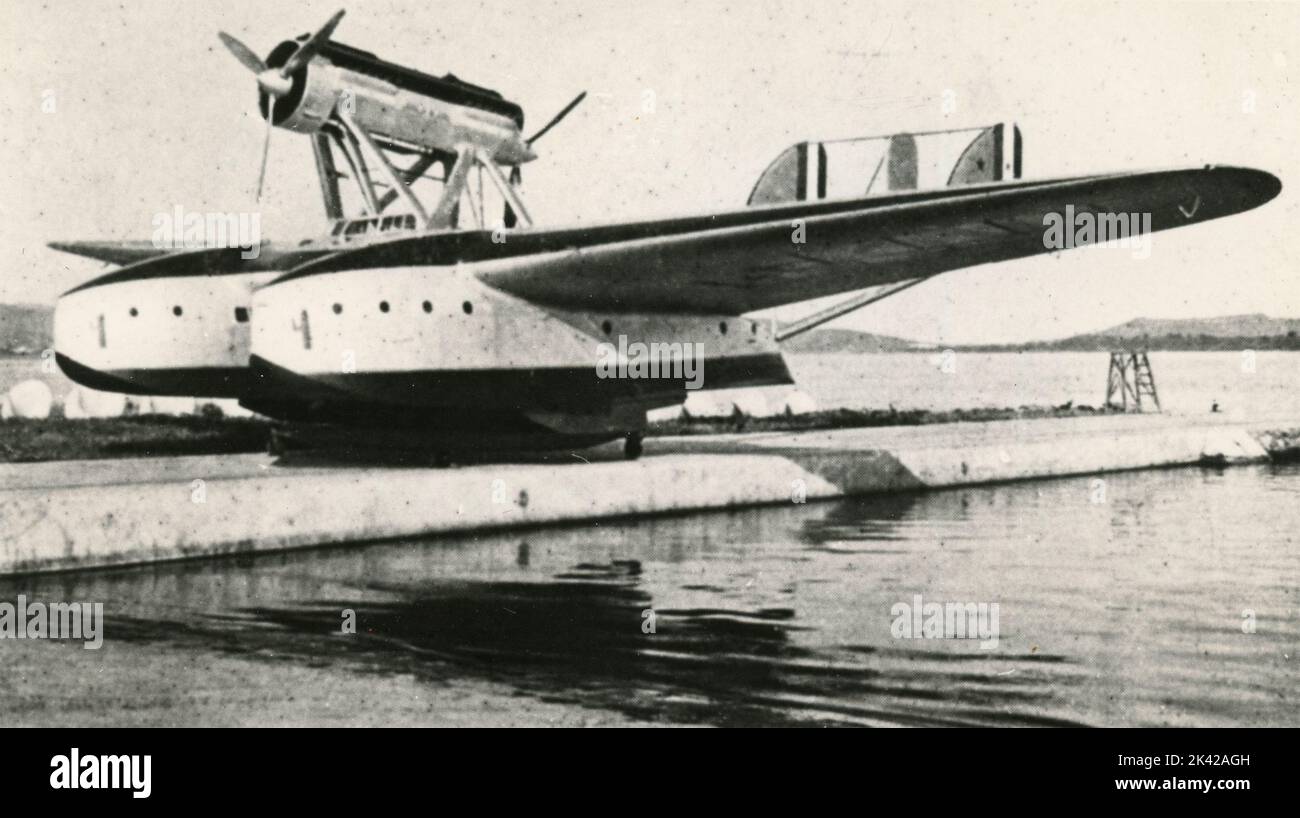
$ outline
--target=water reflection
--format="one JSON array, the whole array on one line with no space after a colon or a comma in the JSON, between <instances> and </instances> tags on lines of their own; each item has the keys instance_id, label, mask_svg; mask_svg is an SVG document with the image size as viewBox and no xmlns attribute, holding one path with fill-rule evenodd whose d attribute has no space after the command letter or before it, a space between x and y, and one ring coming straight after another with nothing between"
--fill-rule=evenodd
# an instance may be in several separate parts
<instances>
[{"instance_id":1,"label":"water reflection","mask_svg":"<svg viewBox=\"0 0 1300 818\"><path fill-rule=\"evenodd\" d=\"M1224 473L1170 472L1111 477L1107 505L1091 504L1089 478L604 525L242 558L5 583L0 595L103 600L108 612L107 636L117 646L160 645L180 655L217 651L268 668L288 662L348 674L404 675L433 686L501 683L529 698L659 722L714 724L1007 724L1234 723L1243 719L1240 694L1222 686L1247 679L1263 702L1294 685L1293 667L1275 658L1296 643L1297 625L1282 615L1298 558L1280 545L1296 523L1298 470L1230 470ZM1003 609L999 649L983 651L974 640L897 640L890 635L891 607L916 593L933 600L995 602ZM1243 640L1234 608L1249 596L1272 627ZM1272 510L1269 525L1254 525L1249 555L1229 532L1262 504ZM356 635L341 632L345 611L355 612ZM1284 511L1275 497L1280 480L1291 506ZM308 699L321 692L303 688L292 695Z\"/></svg>"}]
</instances>

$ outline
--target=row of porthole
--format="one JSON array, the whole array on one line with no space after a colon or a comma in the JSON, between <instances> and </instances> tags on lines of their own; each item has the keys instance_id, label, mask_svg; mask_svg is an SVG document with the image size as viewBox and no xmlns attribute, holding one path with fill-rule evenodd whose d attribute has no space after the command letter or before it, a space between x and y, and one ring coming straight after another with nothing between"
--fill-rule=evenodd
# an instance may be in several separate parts
<instances>
[{"instance_id":1,"label":"row of porthole","mask_svg":"<svg viewBox=\"0 0 1300 818\"><path fill-rule=\"evenodd\" d=\"M183 310L181 306L177 305L172 308L173 315L180 317L183 313ZM140 314L136 307L131 307L128 314L132 317L136 317Z\"/></svg>"},{"instance_id":2,"label":"row of porthole","mask_svg":"<svg viewBox=\"0 0 1300 818\"><path fill-rule=\"evenodd\" d=\"M473 304L469 301L463 301L462 306L463 312L468 315L473 313ZM433 303L425 299L422 303L422 308L425 313L432 313L433 309ZM380 301L378 306L381 313L388 313L390 310L390 305L388 301ZM338 315L343 312L343 304L335 302L332 306L332 310L334 314Z\"/></svg>"},{"instance_id":3,"label":"row of porthole","mask_svg":"<svg viewBox=\"0 0 1300 818\"><path fill-rule=\"evenodd\" d=\"M608 320L604 320L601 325L602 330L607 336L612 334L613 324ZM720 335L726 335L728 331L728 325L726 321L721 321L718 326ZM751 324L752 334L757 334L758 323Z\"/></svg>"},{"instance_id":4,"label":"row of porthole","mask_svg":"<svg viewBox=\"0 0 1300 818\"><path fill-rule=\"evenodd\" d=\"M236 320L240 322L247 322L247 311L243 308L236 308ZM608 320L604 320L601 326L605 335L612 335L613 324ZM424 313L431 313L434 308L430 301L426 300L421 303ZM463 312L468 315L473 313L473 307L471 302L465 301L462 305ZM379 302L379 308L381 312L386 313L390 312L390 304L387 300ZM727 321L721 321L718 326L720 334L726 335L728 331ZM343 307L341 303L334 303L332 309L336 315L342 313ZM182 316L184 310L178 305L173 307L172 313L176 316ZM128 313L133 317L139 316L137 308L131 307ZM751 325L752 333L757 334L757 323Z\"/></svg>"},{"instance_id":5,"label":"row of porthole","mask_svg":"<svg viewBox=\"0 0 1300 818\"><path fill-rule=\"evenodd\" d=\"M234 313L236 322L244 323L248 321L248 311L246 307L235 307ZM181 317L184 311L181 306L177 305L172 308L172 312L174 316ZM132 317L138 317L140 311L135 307L131 307L128 314Z\"/></svg>"},{"instance_id":6,"label":"row of porthole","mask_svg":"<svg viewBox=\"0 0 1300 818\"><path fill-rule=\"evenodd\" d=\"M247 322L248 314L246 308L236 307L235 312L236 322ZM473 313L472 302L466 301L462 303L462 308L466 315ZM425 313L431 313L434 305L426 299L422 304L422 308ZM386 313L390 311L389 301L381 301L378 306L381 312ZM179 317L183 315L183 308L178 305L172 308L173 315ZM335 303L332 310L336 314L341 314L343 309L341 303ZM132 317L136 317L140 314L136 307L131 307L128 314Z\"/></svg>"}]
</instances>

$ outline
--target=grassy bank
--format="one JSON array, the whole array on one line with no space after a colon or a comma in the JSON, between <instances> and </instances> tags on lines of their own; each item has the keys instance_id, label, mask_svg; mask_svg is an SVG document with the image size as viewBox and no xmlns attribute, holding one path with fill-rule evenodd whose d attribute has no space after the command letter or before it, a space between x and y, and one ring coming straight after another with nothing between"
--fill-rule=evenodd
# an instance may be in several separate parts
<instances>
[{"instance_id":1,"label":"grassy bank","mask_svg":"<svg viewBox=\"0 0 1300 818\"><path fill-rule=\"evenodd\" d=\"M10 420L0 423L0 462L20 462L261 452L267 449L271 426L269 421L256 418L226 418L218 415L196 416L144 415L109 419L84 419ZM695 418L687 417L651 424L647 436L695 435L746 432L805 431L863 427L920 425L925 424L1094 415L1097 410L1066 406L960 410L947 412L844 409L756 419L739 414L723 417Z\"/></svg>"},{"instance_id":2,"label":"grassy bank","mask_svg":"<svg viewBox=\"0 0 1300 818\"><path fill-rule=\"evenodd\" d=\"M266 451L271 424L261 419L189 416L141 415L107 419L69 419L55 418L43 420L11 419L0 423L0 462L36 462L43 461L236 453Z\"/></svg>"},{"instance_id":3,"label":"grassy bank","mask_svg":"<svg viewBox=\"0 0 1300 818\"><path fill-rule=\"evenodd\" d=\"M769 417L750 417L739 414L721 417L685 417L653 424L647 435L656 436L758 432L810 431L850 428L893 426L909 426L944 423L998 421L1002 420L1091 416L1106 412L1088 407L1065 405L1058 407L986 408L945 411L878 409L863 410L847 409L829 410L796 415L780 415Z\"/></svg>"}]
</instances>

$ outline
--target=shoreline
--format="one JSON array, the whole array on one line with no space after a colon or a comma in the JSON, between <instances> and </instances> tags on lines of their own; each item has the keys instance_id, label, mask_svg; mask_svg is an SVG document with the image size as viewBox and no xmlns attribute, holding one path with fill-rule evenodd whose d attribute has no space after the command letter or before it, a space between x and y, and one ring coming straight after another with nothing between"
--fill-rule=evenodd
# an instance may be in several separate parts
<instances>
[{"instance_id":1,"label":"shoreline","mask_svg":"<svg viewBox=\"0 0 1300 818\"><path fill-rule=\"evenodd\" d=\"M159 415L148 414L113 418L84 418L10 419L0 422L0 463L29 463L58 461L255 453L268 451L273 422L263 418L237 418L194 415ZM752 417L736 412L722 417L684 417L651 423L646 432L646 438L746 433L822 431L859 428L898 427L951 423L1079 417L1115 414L1090 407L1065 405L970 409L949 411L874 409L834 409L801 414Z\"/></svg>"},{"instance_id":2,"label":"shoreline","mask_svg":"<svg viewBox=\"0 0 1300 818\"><path fill-rule=\"evenodd\" d=\"M284 463L267 454L255 454L15 464L0 469L10 528L0 540L0 575L66 571L512 529L528 529L761 506L785 506L864 495L901 495L989 484L1180 467L1223 468L1275 462L1300 450L1300 418L1244 423L1225 418L1114 414L1106 415L811 431L652 437L646 441L646 456L631 462L611 443L577 455L464 463L452 469L430 464L381 469L374 464Z\"/></svg>"}]
</instances>

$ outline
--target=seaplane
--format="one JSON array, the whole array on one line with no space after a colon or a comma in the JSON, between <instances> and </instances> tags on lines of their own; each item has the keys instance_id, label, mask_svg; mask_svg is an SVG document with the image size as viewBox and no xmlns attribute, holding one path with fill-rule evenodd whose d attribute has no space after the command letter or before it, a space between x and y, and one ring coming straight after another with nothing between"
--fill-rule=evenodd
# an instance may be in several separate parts
<instances>
[{"instance_id":1,"label":"seaplane","mask_svg":"<svg viewBox=\"0 0 1300 818\"><path fill-rule=\"evenodd\" d=\"M782 150L760 176L743 207L692 216L610 224L550 227L538 225L523 198L521 167L537 158L536 143L582 101L582 94L527 138L522 107L494 91L456 77L425 74L333 40L342 10L317 31L277 43L264 58L228 33L218 37L254 76L266 132L258 183L259 199L273 128L302 134L311 144L328 226L322 235L298 241L180 249L151 242L59 241L49 246L118 266L61 295L55 313L55 359L69 378L89 388L130 394L230 398L290 429L308 429L348 446L430 450L577 448L623 438L628 457L639 455L649 411L682 404L691 390L792 384L781 346L790 338L946 272L1059 251L1044 240L1045 219L1054 214L1148 214L1151 232L1183 227L1251 210L1279 195L1281 181L1263 170L1217 166L1034 180L1023 179L1021 131L1010 122L969 129L799 143ZM839 294L839 302L784 324L754 315L770 308ZM614 357L647 354L662 366L606 365Z\"/></svg>"}]
</instances>

